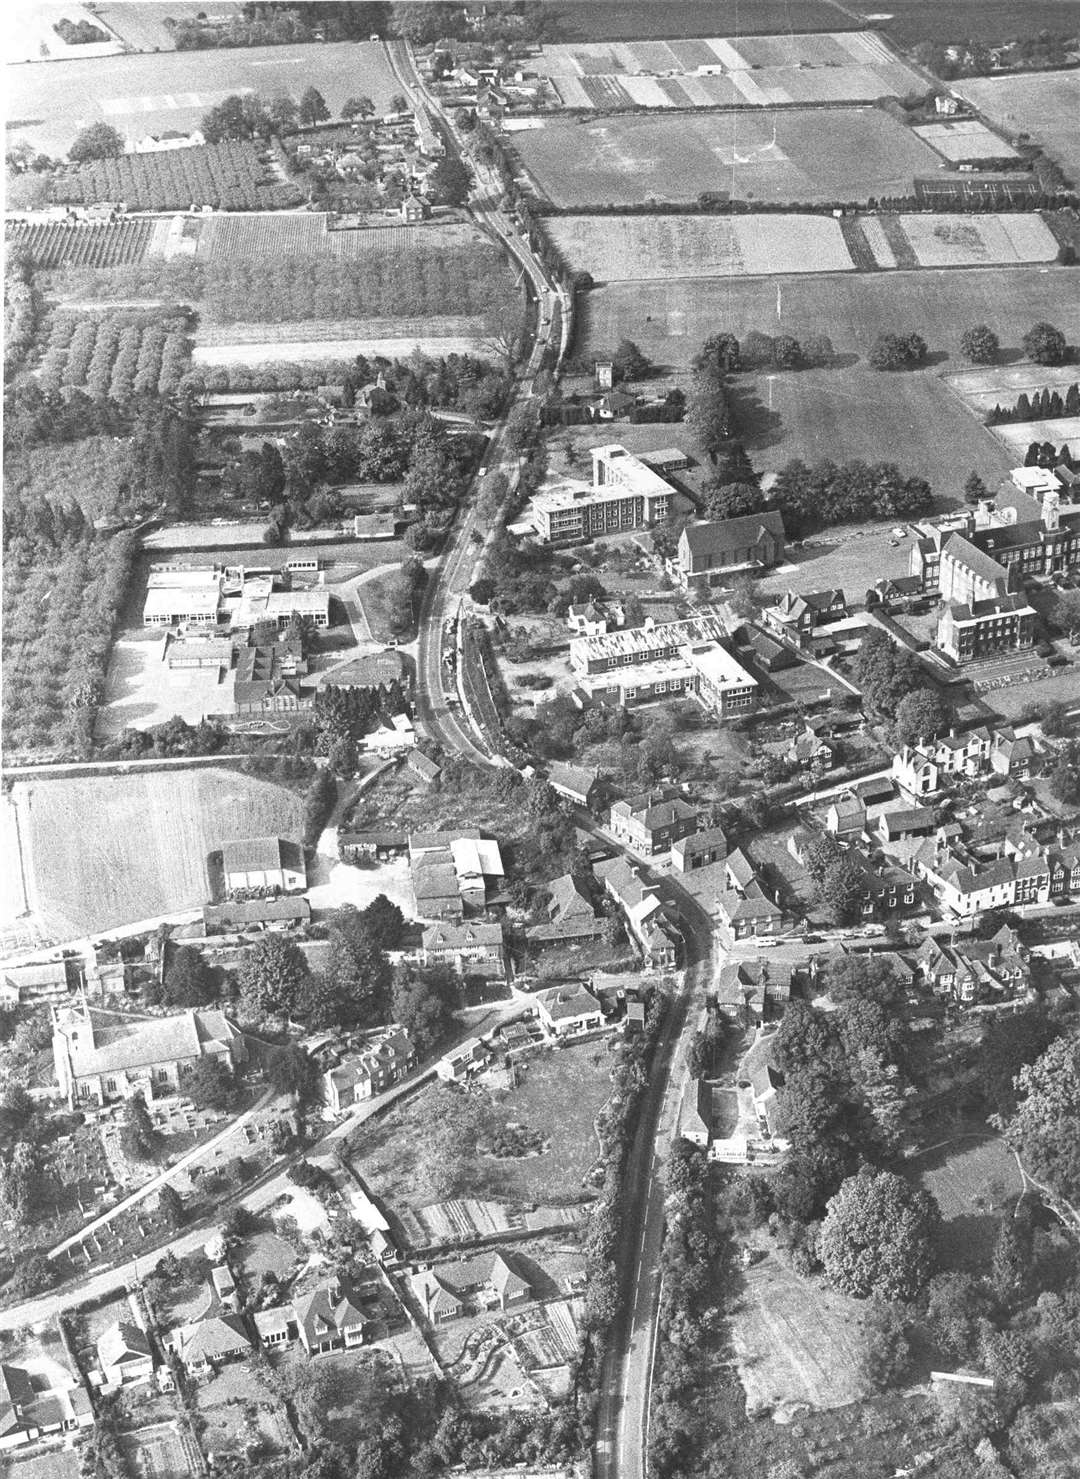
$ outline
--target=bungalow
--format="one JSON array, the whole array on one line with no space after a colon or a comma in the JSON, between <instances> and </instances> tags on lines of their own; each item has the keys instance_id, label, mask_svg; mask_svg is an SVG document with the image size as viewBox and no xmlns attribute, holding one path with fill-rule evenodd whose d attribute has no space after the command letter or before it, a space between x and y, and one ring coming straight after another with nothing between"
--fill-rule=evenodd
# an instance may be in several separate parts
<instances>
[{"instance_id":1,"label":"bungalow","mask_svg":"<svg viewBox=\"0 0 1080 1479\"><path fill-rule=\"evenodd\" d=\"M212 1372L227 1361L249 1355L253 1345L242 1318L237 1314L211 1315L195 1323L185 1324L165 1337L166 1348L174 1352L190 1374L197 1376Z\"/></svg>"},{"instance_id":2,"label":"bungalow","mask_svg":"<svg viewBox=\"0 0 1080 1479\"><path fill-rule=\"evenodd\" d=\"M116 1321L107 1328L97 1340L98 1363L107 1386L114 1387L146 1381L152 1377L154 1364L149 1340L145 1332L132 1321Z\"/></svg>"},{"instance_id":3,"label":"bungalow","mask_svg":"<svg viewBox=\"0 0 1080 1479\"><path fill-rule=\"evenodd\" d=\"M547 1032L558 1038L562 1038L595 1030L603 1026L603 1017L599 1001L579 983L540 990L534 995L539 1019Z\"/></svg>"},{"instance_id":4,"label":"bungalow","mask_svg":"<svg viewBox=\"0 0 1080 1479\"><path fill-rule=\"evenodd\" d=\"M406 769L427 785L434 785L441 777L442 772L439 766L419 749L414 749L409 754L406 761Z\"/></svg>"},{"instance_id":5,"label":"bungalow","mask_svg":"<svg viewBox=\"0 0 1080 1479\"><path fill-rule=\"evenodd\" d=\"M464 1315L467 1311L467 1303L445 1281L431 1270L425 1270L410 1280L413 1293L429 1321L434 1325L445 1324Z\"/></svg>"},{"instance_id":6,"label":"bungalow","mask_svg":"<svg viewBox=\"0 0 1080 1479\"><path fill-rule=\"evenodd\" d=\"M5 1363L0 1366L0 1451L16 1448L40 1438L76 1431L94 1424L94 1416L88 1393L67 1370L52 1364L56 1374L33 1372L13 1363Z\"/></svg>"},{"instance_id":7,"label":"bungalow","mask_svg":"<svg viewBox=\"0 0 1080 1479\"><path fill-rule=\"evenodd\" d=\"M712 1137L711 1091L700 1078L691 1077L687 1079L680 1104L678 1127L680 1137L701 1148L707 1148Z\"/></svg>"},{"instance_id":8,"label":"bungalow","mask_svg":"<svg viewBox=\"0 0 1080 1479\"><path fill-rule=\"evenodd\" d=\"M458 1262L440 1264L420 1275L421 1302L433 1324L471 1309L497 1309L504 1312L528 1302L532 1296L532 1285L520 1270L513 1254L497 1250ZM450 1298L437 1298L441 1294Z\"/></svg>"}]
</instances>

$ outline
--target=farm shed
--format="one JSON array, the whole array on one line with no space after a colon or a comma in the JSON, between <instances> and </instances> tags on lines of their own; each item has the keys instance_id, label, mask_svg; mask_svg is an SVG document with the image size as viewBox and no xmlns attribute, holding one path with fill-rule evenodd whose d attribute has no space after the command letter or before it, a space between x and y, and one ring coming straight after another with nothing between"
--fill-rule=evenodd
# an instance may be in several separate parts
<instances>
[{"instance_id":1,"label":"farm shed","mask_svg":"<svg viewBox=\"0 0 1080 1479\"><path fill-rule=\"evenodd\" d=\"M276 837L265 837L225 843L222 852L225 887L229 892L265 888L275 888L286 893L303 891L307 886L306 866L301 845Z\"/></svg>"}]
</instances>

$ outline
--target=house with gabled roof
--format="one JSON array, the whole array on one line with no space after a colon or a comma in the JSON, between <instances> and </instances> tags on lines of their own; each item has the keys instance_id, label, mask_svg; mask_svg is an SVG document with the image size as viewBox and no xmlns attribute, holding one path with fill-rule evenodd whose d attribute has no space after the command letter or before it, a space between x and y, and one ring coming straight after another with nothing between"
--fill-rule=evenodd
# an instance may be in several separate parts
<instances>
[{"instance_id":1,"label":"house with gabled roof","mask_svg":"<svg viewBox=\"0 0 1080 1479\"><path fill-rule=\"evenodd\" d=\"M473 1310L494 1309L505 1312L529 1301L532 1296L532 1284L522 1271L518 1260L512 1252L497 1249L467 1259L439 1264L418 1276L412 1287L433 1324Z\"/></svg>"},{"instance_id":2,"label":"house with gabled roof","mask_svg":"<svg viewBox=\"0 0 1080 1479\"><path fill-rule=\"evenodd\" d=\"M563 1038L595 1030L603 1026L603 1016L600 1003L579 981L537 991L531 999L535 1002L538 1016L545 1029L556 1038Z\"/></svg>"},{"instance_id":3,"label":"house with gabled roof","mask_svg":"<svg viewBox=\"0 0 1080 1479\"><path fill-rule=\"evenodd\" d=\"M615 802L609 814L609 830L619 843L645 856L652 856L669 850L675 843L699 830L703 820L709 820L709 809L692 804L677 787L664 787Z\"/></svg>"},{"instance_id":4,"label":"house with gabled roof","mask_svg":"<svg viewBox=\"0 0 1080 1479\"><path fill-rule=\"evenodd\" d=\"M89 1394L70 1372L53 1361L50 1375L13 1362L0 1364L0 1451L15 1449L39 1439L77 1431L94 1425L94 1415Z\"/></svg>"},{"instance_id":5,"label":"house with gabled roof","mask_svg":"<svg viewBox=\"0 0 1080 1479\"><path fill-rule=\"evenodd\" d=\"M460 924L446 921L426 926L422 932L419 959L423 965L448 964L459 973L504 974L506 969L502 924L479 921L466 921Z\"/></svg>"},{"instance_id":6,"label":"house with gabled roof","mask_svg":"<svg viewBox=\"0 0 1080 1479\"><path fill-rule=\"evenodd\" d=\"M837 588L818 592L798 593L790 589L778 599L774 605L762 610L761 621L767 630L800 648L810 646L813 633L820 626L845 619L848 615L848 606L842 589Z\"/></svg>"},{"instance_id":7,"label":"house with gabled roof","mask_svg":"<svg viewBox=\"0 0 1080 1479\"><path fill-rule=\"evenodd\" d=\"M615 858L602 860L594 864L594 873L608 894L620 907L630 934L641 950L646 963L654 969L672 969L677 964L680 940L677 923L668 908L660 899L656 888L643 882L639 873L622 855Z\"/></svg>"},{"instance_id":8,"label":"house with gabled roof","mask_svg":"<svg viewBox=\"0 0 1080 1479\"><path fill-rule=\"evenodd\" d=\"M583 880L568 872L548 883L547 919L529 928L525 934L529 942L540 947L550 944L581 942L602 937L605 927L605 920L599 916Z\"/></svg>"},{"instance_id":9,"label":"house with gabled roof","mask_svg":"<svg viewBox=\"0 0 1080 1479\"><path fill-rule=\"evenodd\" d=\"M866 829L867 811L865 802L858 796L848 790L833 798L826 809L824 819L827 830L838 838L851 838L861 835Z\"/></svg>"},{"instance_id":10,"label":"house with gabled roof","mask_svg":"<svg viewBox=\"0 0 1080 1479\"><path fill-rule=\"evenodd\" d=\"M558 794L575 803L591 809L600 800L604 787L604 780L598 768L578 766L574 764L556 761L549 766L548 783Z\"/></svg>"},{"instance_id":11,"label":"house with gabled roof","mask_svg":"<svg viewBox=\"0 0 1080 1479\"><path fill-rule=\"evenodd\" d=\"M371 1318L364 1308L365 1301L353 1286L340 1279L336 1279L293 1300L293 1311L300 1340L309 1355L317 1355L340 1349L350 1349L363 1344L365 1327Z\"/></svg>"}]
</instances>

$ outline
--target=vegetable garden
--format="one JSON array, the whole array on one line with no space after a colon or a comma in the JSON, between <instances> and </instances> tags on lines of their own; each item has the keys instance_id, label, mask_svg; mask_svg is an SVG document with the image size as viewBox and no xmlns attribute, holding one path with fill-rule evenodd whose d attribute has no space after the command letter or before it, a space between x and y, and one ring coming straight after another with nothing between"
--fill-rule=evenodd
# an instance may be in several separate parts
<instances>
[{"instance_id":1,"label":"vegetable garden","mask_svg":"<svg viewBox=\"0 0 1080 1479\"><path fill-rule=\"evenodd\" d=\"M181 310L167 316L157 311L121 310L99 314L58 313L53 319L39 374L41 389L52 392L65 387L85 388L92 396L107 396L121 404L138 395L173 395L191 359L190 316Z\"/></svg>"},{"instance_id":2,"label":"vegetable garden","mask_svg":"<svg viewBox=\"0 0 1080 1479\"><path fill-rule=\"evenodd\" d=\"M281 209L301 204L302 194L295 185L278 182L264 161L266 154L250 142L230 141L219 144L97 160L60 172L49 180L50 195L55 203L81 205L105 202L125 202L130 209L149 211L180 210L195 205L208 205L218 209L244 210Z\"/></svg>"},{"instance_id":3,"label":"vegetable garden","mask_svg":"<svg viewBox=\"0 0 1080 1479\"><path fill-rule=\"evenodd\" d=\"M121 265L142 260L152 236L154 223L147 219L126 218L113 222L79 222L65 221L8 223L6 233L8 245L24 247L37 268L47 269L60 266L97 267Z\"/></svg>"}]
</instances>

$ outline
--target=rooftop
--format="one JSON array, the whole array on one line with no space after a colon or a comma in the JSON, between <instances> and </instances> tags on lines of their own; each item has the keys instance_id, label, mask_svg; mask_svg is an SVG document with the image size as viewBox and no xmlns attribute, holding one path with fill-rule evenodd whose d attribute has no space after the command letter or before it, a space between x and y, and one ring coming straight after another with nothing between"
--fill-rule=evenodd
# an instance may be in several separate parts
<instances>
[{"instance_id":1,"label":"rooftop","mask_svg":"<svg viewBox=\"0 0 1080 1479\"><path fill-rule=\"evenodd\" d=\"M592 661L639 657L644 659L652 653L699 643L715 642L727 636L724 620L719 616L710 614L683 620L620 630L601 635L574 639L571 643L571 652Z\"/></svg>"}]
</instances>

